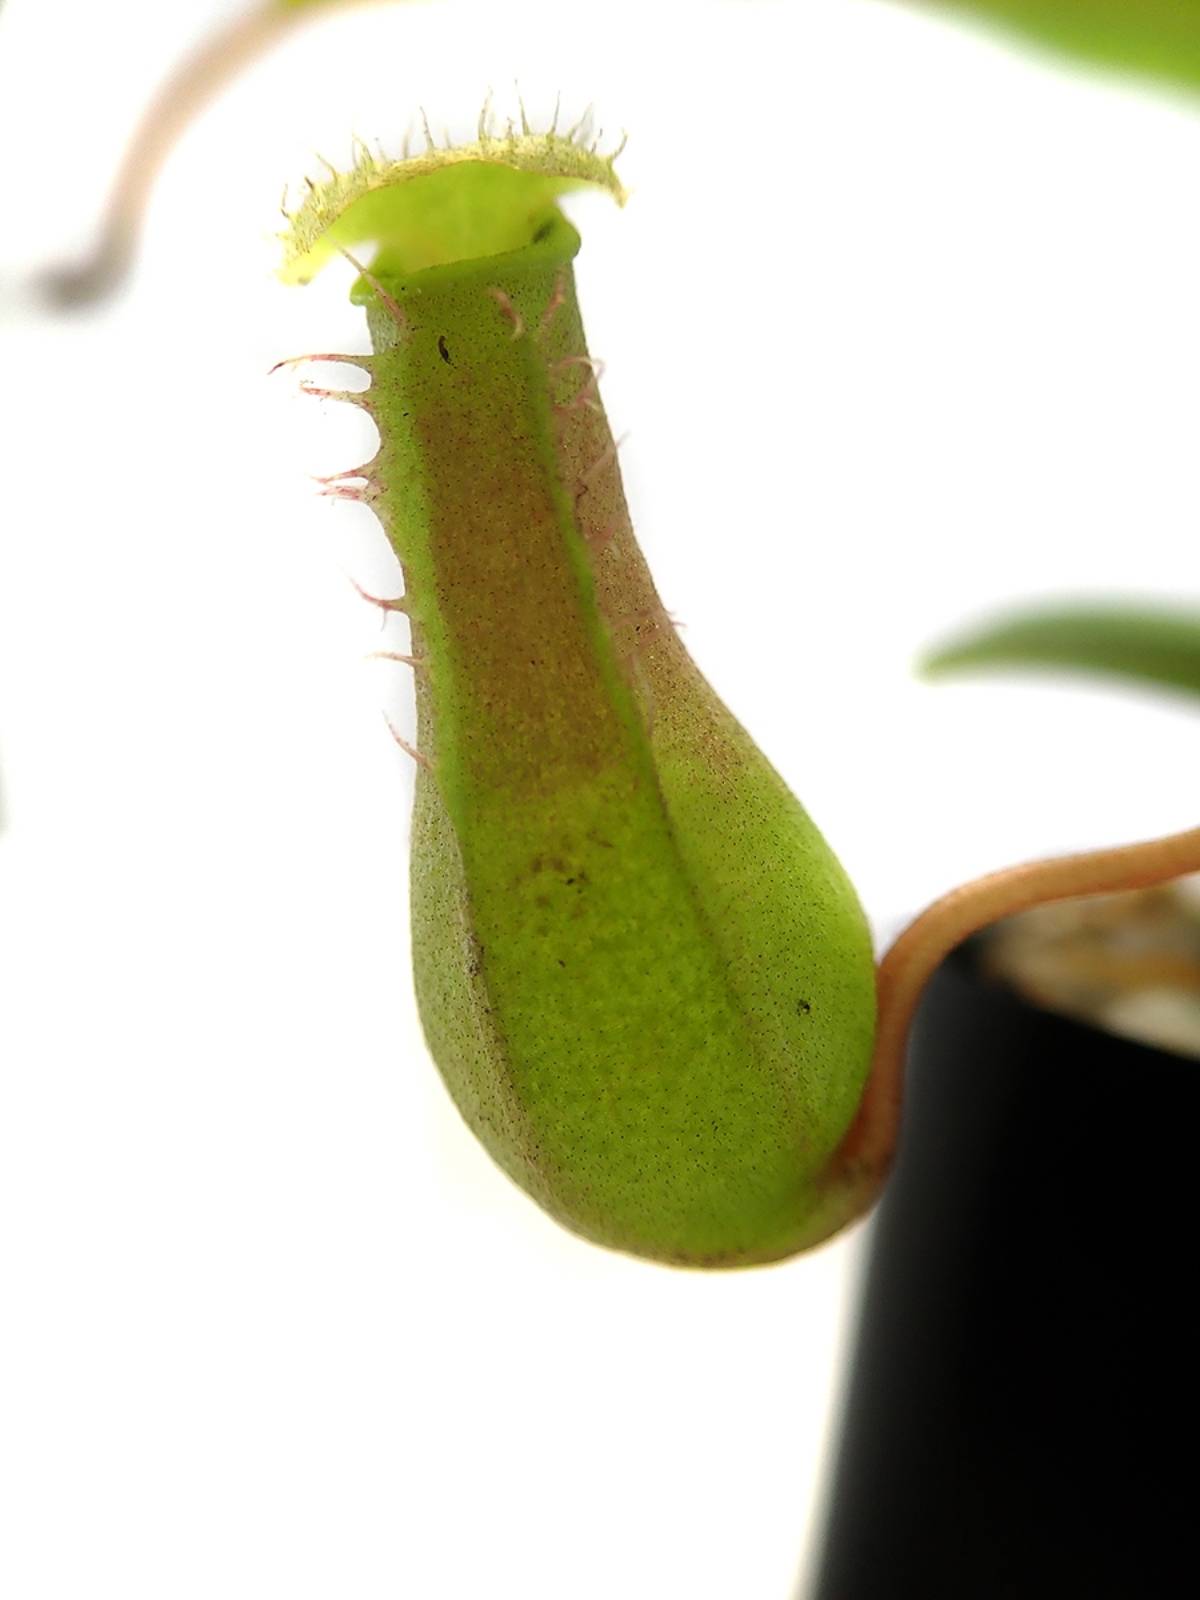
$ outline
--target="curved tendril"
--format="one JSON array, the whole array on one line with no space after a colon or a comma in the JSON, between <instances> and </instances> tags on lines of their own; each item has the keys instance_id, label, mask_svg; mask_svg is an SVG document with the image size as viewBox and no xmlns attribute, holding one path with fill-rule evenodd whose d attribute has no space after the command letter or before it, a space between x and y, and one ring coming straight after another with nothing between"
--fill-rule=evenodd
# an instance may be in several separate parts
<instances>
[{"instance_id":1,"label":"curved tendril","mask_svg":"<svg viewBox=\"0 0 1200 1600\"><path fill-rule=\"evenodd\" d=\"M89 258L79 266L46 272L40 287L60 305L83 305L100 299L120 283L133 259L149 196L160 169L184 128L241 68L245 67L295 27L337 8L372 3L376 0L311 0L303 6L282 6L276 3L235 19L208 38L182 62L161 87L138 126L121 163L109 199L99 239Z\"/></svg>"},{"instance_id":2,"label":"curved tendril","mask_svg":"<svg viewBox=\"0 0 1200 1600\"><path fill-rule=\"evenodd\" d=\"M879 963L877 1035L869 1080L856 1119L837 1157L836 1168L861 1191L857 1212L866 1210L881 1188L896 1145L899 1129L906 1052L910 1028L927 982L949 953L971 935L996 922L1040 904L1100 894L1148 888L1200 870L1200 827L1150 841L1042 860L1004 869L956 888L927 908L894 942Z\"/></svg>"}]
</instances>

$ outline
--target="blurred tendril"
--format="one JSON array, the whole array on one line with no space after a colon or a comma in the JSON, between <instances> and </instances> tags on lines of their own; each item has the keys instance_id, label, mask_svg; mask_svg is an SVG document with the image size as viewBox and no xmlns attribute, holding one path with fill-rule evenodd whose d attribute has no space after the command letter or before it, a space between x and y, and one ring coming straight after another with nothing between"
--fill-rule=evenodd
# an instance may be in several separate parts
<instances>
[{"instance_id":1,"label":"blurred tendril","mask_svg":"<svg viewBox=\"0 0 1200 1600\"><path fill-rule=\"evenodd\" d=\"M401 0L266 0L217 31L179 65L158 93L140 122L118 171L96 245L85 261L44 274L38 286L58 306L80 306L99 301L120 285L134 257L150 192L165 160L189 121L241 70L301 24L337 10ZM1194 90L1200 88L1200 0L905 0L925 8L962 17L1087 63Z\"/></svg>"},{"instance_id":2,"label":"blurred tendril","mask_svg":"<svg viewBox=\"0 0 1200 1600\"><path fill-rule=\"evenodd\" d=\"M136 252L146 207L158 173L184 129L233 77L299 26L338 10L383 3L379 0L270 0L215 31L181 63L160 88L137 127L115 177L97 242L85 261L44 273L38 286L45 296L60 307L78 307L99 301L118 287L128 271Z\"/></svg>"}]
</instances>

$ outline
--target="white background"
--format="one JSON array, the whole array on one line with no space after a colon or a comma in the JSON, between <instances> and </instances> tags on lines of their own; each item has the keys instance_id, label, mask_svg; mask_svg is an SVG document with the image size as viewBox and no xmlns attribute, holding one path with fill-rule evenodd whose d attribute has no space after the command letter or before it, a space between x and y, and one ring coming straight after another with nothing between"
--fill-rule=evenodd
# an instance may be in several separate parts
<instances>
[{"instance_id":1,"label":"white background","mask_svg":"<svg viewBox=\"0 0 1200 1600\"><path fill-rule=\"evenodd\" d=\"M363 653L404 636L357 601L342 572L387 592L393 578L382 535L366 512L317 500L307 476L361 460L370 425L349 409L302 399L271 363L304 350L365 347L341 267L304 292L272 280L279 189L358 132L395 147L416 109L467 135L489 83L503 106L514 77L543 124L555 99L629 133L627 211L580 199L580 292L650 563L696 657L825 827L882 931L959 879L1018 858L1192 824L1200 764L1193 716L1150 697L1042 683L919 685L908 664L939 632L1009 596L1085 591L1194 596L1200 391L1200 117L1187 105L1060 69L882 0L703 0L381 8L310 29L241 80L187 133L159 183L134 284L118 302L86 317L51 319L25 292L31 270L81 253L124 138L166 67L234 4L9 0L0 17L0 456L0 1296L0 1592L14 1600L414 1596L414 1600L788 1600L808 1544L847 1341L861 1235L777 1268L726 1277L676 1273L598 1251L559 1231L499 1176L460 1125L421 1043L407 977L406 852L412 774L378 715L411 726L408 682Z\"/></svg>"}]
</instances>

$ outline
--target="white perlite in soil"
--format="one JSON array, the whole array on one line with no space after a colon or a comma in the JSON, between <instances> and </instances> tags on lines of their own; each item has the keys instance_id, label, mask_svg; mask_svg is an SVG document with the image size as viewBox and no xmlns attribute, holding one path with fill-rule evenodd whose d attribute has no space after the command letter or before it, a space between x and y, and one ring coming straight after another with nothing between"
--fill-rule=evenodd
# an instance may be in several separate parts
<instances>
[{"instance_id":1,"label":"white perlite in soil","mask_svg":"<svg viewBox=\"0 0 1200 1600\"><path fill-rule=\"evenodd\" d=\"M998 924L981 943L980 967L985 974L1007 984L1035 1004L1153 1046L1200 1058L1200 879L1194 878L1156 889L1101 896L1037 908Z\"/></svg>"}]
</instances>

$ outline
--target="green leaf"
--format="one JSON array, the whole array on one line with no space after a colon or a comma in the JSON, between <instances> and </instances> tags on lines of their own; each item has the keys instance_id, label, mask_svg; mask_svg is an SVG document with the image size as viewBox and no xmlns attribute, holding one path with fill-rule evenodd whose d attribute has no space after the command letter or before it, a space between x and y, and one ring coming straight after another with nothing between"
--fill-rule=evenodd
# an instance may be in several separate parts
<instances>
[{"instance_id":1,"label":"green leaf","mask_svg":"<svg viewBox=\"0 0 1200 1600\"><path fill-rule=\"evenodd\" d=\"M919 668L926 677L938 677L965 670L1008 668L1048 670L1059 669L1131 679L1200 695L1200 611L1114 605L1071 605L1014 613L987 622L937 648L923 659Z\"/></svg>"},{"instance_id":2,"label":"green leaf","mask_svg":"<svg viewBox=\"0 0 1200 1600\"><path fill-rule=\"evenodd\" d=\"M977 17L981 21L1095 65L1164 81L1193 90L1200 89L1200 0L923 0L924 5Z\"/></svg>"}]
</instances>

